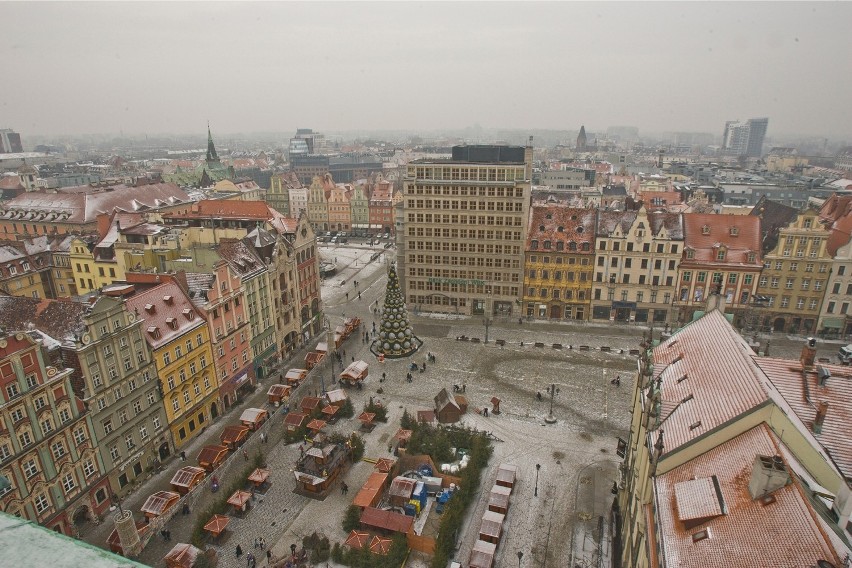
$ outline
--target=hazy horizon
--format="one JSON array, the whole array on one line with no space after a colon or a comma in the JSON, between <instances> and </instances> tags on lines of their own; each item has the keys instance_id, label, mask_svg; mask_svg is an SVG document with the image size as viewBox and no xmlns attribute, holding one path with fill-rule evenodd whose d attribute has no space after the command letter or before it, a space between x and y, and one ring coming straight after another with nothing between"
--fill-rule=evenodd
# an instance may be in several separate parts
<instances>
[{"instance_id":1,"label":"hazy horizon","mask_svg":"<svg viewBox=\"0 0 852 568\"><path fill-rule=\"evenodd\" d=\"M23 138L101 133L185 135L205 130L208 119L215 133L290 132L301 126L323 132L460 130L477 125L489 130L577 130L603 132L608 126L631 125L643 132L709 132L720 136L726 120L769 117L768 138L790 134L851 139L849 106L843 96L852 91L852 77L839 68L852 52L851 3L794 2L732 3L723 2L385 3L228 3L96 3L0 2L0 15L7 24L0 42L8 82L1 99L0 128L14 128Z\"/></svg>"}]
</instances>

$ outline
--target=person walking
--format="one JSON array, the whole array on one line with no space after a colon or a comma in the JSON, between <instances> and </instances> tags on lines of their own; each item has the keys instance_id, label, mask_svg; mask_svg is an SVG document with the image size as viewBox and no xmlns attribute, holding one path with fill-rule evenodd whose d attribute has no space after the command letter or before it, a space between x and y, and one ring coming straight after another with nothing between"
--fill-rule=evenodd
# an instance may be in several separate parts
<instances>
[{"instance_id":1,"label":"person walking","mask_svg":"<svg viewBox=\"0 0 852 568\"><path fill-rule=\"evenodd\" d=\"M243 454L245 461L247 461L249 460L249 456L247 451L244 448L243 453Z\"/></svg>"},{"instance_id":2,"label":"person walking","mask_svg":"<svg viewBox=\"0 0 852 568\"><path fill-rule=\"evenodd\" d=\"M251 568L253 564L254 559L254 555L252 553L248 553L247 556L247 568Z\"/></svg>"},{"instance_id":3,"label":"person walking","mask_svg":"<svg viewBox=\"0 0 852 568\"><path fill-rule=\"evenodd\" d=\"M267 558L267 562L270 567L272 563L272 554L271 550L267 549L266 554Z\"/></svg>"},{"instance_id":4,"label":"person walking","mask_svg":"<svg viewBox=\"0 0 852 568\"><path fill-rule=\"evenodd\" d=\"M243 553L240 545L236 545L235 552L236 558L240 558L242 554Z\"/></svg>"}]
</instances>

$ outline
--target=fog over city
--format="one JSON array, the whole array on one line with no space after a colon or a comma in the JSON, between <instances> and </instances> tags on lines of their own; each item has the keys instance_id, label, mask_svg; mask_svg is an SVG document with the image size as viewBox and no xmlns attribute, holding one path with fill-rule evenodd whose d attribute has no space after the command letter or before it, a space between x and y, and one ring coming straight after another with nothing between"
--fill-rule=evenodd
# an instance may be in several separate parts
<instances>
[{"instance_id":1,"label":"fog over city","mask_svg":"<svg viewBox=\"0 0 852 568\"><path fill-rule=\"evenodd\" d=\"M31 135L199 133L209 119L217 133L290 132L302 125L326 131L377 130L433 131L478 125L487 128L526 129L538 128L603 130L612 125L631 125L647 131L702 131L721 135L725 120L770 117L770 134L849 138L851 77L846 67L852 48L852 4L846 2L710 3L645 2L471 3L300 3L292 2L92 3L0 3L0 18L6 23L0 43L6 85L0 98L0 124Z\"/></svg>"}]
</instances>

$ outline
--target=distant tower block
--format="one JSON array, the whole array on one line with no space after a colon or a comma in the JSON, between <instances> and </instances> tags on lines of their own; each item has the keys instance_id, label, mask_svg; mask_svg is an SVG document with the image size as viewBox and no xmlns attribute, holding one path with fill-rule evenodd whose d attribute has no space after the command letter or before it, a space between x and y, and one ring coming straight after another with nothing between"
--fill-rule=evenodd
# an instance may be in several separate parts
<instances>
[{"instance_id":1,"label":"distant tower block","mask_svg":"<svg viewBox=\"0 0 852 568\"><path fill-rule=\"evenodd\" d=\"M141 543L132 512L130 511L121 511L114 516L115 525L124 556L130 558L137 557L141 551Z\"/></svg>"},{"instance_id":2,"label":"distant tower block","mask_svg":"<svg viewBox=\"0 0 852 568\"><path fill-rule=\"evenodd\" d=\"M377 339L373 345L373 350L376 355L381 354L389 358L401 358L411 355L422 345L422 341L414 335L407 315L407 311L403 297L400 290L398 277L396 272L395 263L391 263L389 270L385 299L382 311L381 323Z\"/></svg>"}]
</instances>

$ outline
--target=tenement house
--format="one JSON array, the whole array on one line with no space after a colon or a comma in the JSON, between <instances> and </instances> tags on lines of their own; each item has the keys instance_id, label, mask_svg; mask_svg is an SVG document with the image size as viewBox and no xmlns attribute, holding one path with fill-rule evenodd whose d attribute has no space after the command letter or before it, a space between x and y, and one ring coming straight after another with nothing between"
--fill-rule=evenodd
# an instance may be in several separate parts
<instances>
[{"instance_id":1,"label":"tenement house","mask_svg":"<svg viewBox=\"0 0 852 568\"><path fill-rule=\"evenodd\" d=\"M683 217L684 231L684 250L679 266L676 284L678 291L672 307L679 323L691 321L694 312L704 310L707 295L717 292L721 294L730 311L739 319L751 308L762 266L760 218L749 215L724 215L697 213L684 213Z\"/></svg>"},{"instance_id":2,"label":"tenement house","mask_svg":"<svg viewBox=\"0 0 852 568\"><path fill-rule=\"evenodd\" d=\"M408 164L403 182L402 209L406 234L397 237L399 271L406 300L413 309L449 313L497 315L510 317L519 315L523 277L523 253L528 232L532 148L512 146L455 146L450 160L419 160Z\"/></svg>"},{"instance_id":3,"label":"tenement house","mask_svg":"<svg viewBox=\"0 0 852 568\"><path fill-rule=\"evenodd\" d=\"M660 327L674 323L672 301L675 296L678 268L683 250L683 227L681 214L658 211L649 212L643 207L636 211L597 211L597 246L594 281L591 301L592 319L625 322L648 322Z\"/></svg>"},{"instance_id":4,"label":"tenement house","mask_svg":"<svg viewBox=\"0 0 852 568\"><path fill-rule=\"evenodd\" d=\"M74 522L101 514L110 506L109 487L101 475L100 463L92 442L91 424L80 401L74 395L71 384L72 369L56 367L50 364L44 339L39 333L16 332L0 337L0 474L10 482L0 490L0 509L7 514L31 520L69 536L75 535Z\"/></svg>"},{"instance_id":5,"label":"tenement house","mask_svg":"<svg viewBox=\"0 0 852 568\"><path fill-rule=\"evenodd\" d=\"M821 309L818 329L824 336L831 337L844 336L852 334L852 312L850 306L852 299L852 196L839 196L835 194L824 203L819 212L823 226L831 232L826 245L826 252L832 259L829 279Z\"/></svg>"},{"instance_id":6,"label":"tenement house","mask_svg":"<svg viewBox=\"0 0 852 568\"><path fill-rule=\"evenodd\" d=\"M764 256L764 268L758 282L757 293L760 301L755 303L754 308L762 329L769 329L791 333L812 333L816 331L819 314L832 265L831 255L827 251L827 244L831 232L822 226L817 210L809 208L801 212L778 232L777 245Z\"/></svg>"},{"instance_id":7,"label":"tenement house","mask_svg":"<svg viewBox=\"0 0 852 568\"><path fill-rule=\"evenodd\" d=\"M129 485L152 470L155 464L170 454L171 440L161 399L157 389L156 372L148 346L142 336L142 324L135 314L128 311L122 298L105 295L93 299L93 303L42 300L20 297L0 297L0 325L6 329L35 329L45 337L45 341L59 345L62 365L73 369L71 379L75 395L85 404L92 424L93 444L97 450L99 471L109 479L108 492L123 496L129 489ZM102 510L107 492L96 494L95 507Z\"/></svg>"},{"instance_id":8,"label":"tenement house","mask_svg":"<svg viewBox=\"0 0 852 568\"><path fill-rule=\"evenodd\" d=\"M525 250L524 306L526 316L539 318L584 320L588 318L591 294L594 246L595 209L572 208L561 205L547 205L532 207L529 233Z\"/></svg>"}]
</instances>

